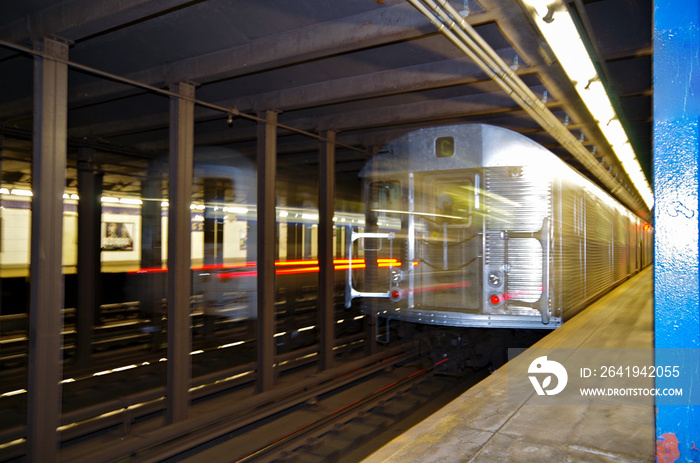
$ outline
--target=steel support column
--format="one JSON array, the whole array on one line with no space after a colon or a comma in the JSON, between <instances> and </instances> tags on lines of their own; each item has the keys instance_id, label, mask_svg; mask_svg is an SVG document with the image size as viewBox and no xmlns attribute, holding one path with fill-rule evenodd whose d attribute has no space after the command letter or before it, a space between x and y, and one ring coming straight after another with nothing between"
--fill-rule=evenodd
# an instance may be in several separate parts
<instances>
[{"instance_id":1,"label":"steel support column","mask_svg":"<svg viewBox=\"0 0 700 463\"><path fill-rule=\"evenodd\" d=\"M186 98L194 98L194 85L187 83L179 83L172 86L171 90L180 94L183 98L171 97L169 176L168 252L167 358L167 414L168 422L173 423L187 418L189 403L188 391L191 377L191 365L190 354L191 350L190 309L191 287L191 214L190 209L192 193L193 171L194 102Z\"/></svg>"},{"instance_id":2,"label":"steel support column","mask_svg":"<svg viewBox=\"0 0 700 463\"><path fill-rule=\"evenodd\" d=\"M258 135L257 186L258 190L257 207L257 296L258 307L257 322L257 371L258 375L256 388L259 393L271 389L274 381L274 366L275 344L274 340L275 328L274 306L276 289L275 284L275 249L276 245L275 234L276 216L275 212L276 200L276 131L277 113L273 111L266 111L260 116L266 120L258 124Z\"/></svg>"},{"instance_id":3,"label":"steel support column","mask_svg":"<svg viewBox=\"0 0 700 463\"><path fill-rule=\"evenodd\" d=\"M693 385L700 376L700 364L684 360L691 348L700 349L699 245L698 224L700 217L698 208L700 125L700 76L700 4L695 0L656 0L654 19L654 166L655 200L655 344L658 362L663 348L679 349L676 359L683 374L690 378L689 385ZM657 446L657 461L699 461L700 404L691 402L692 387L688 387L683 394L685 403L674 405L663 404L663 398L657 398L656 430ZM673 379L656 377L656 388L674 387Z\"/></svg>"},{"instance_id":4,"label":"steel support column","mask_svg":"<svg viewBox=\"0 0 700 463\"><path fill-rule=\"evenodd\" d=\"M163 266L162 239L162 201L165 166L161 161L153 160L149 164L146 178L142 183L142 190L143 204L141 210L142 217L141 228L141 260L140 264L142 268L159 268ZM167 275L157 272L139 275L138 286L141 297L141 310L150 317L152 327L151 342L151 350L160 350L163 340L163 300L166 296L167 286Z\"/></svg>"},{"instance_id":5,"label":"steel support column","mask_svg":"<svg viewBox=\"0 0 700 463\"><path fill-rule=\"evenodd\" d=\"M4 171L3 167L4 161L4 151L3 153L4 145L4 136L0 133L0 187L2 184ZM2 230L3 218L2 207L0 207L0 252L3 252L4 249L3 244L3 237ZM2 301L0 297L0 315L2 312ZM2 291L2 279L0 279L0 291ZM0 206L2 206L2 200L0 200Z\"/></svg>"},{"instance_id":6,"label":"steel support column","mask_svg":"<svg viewBox=\"0 0 700 463\"><path fill-rule=\"evenodd\" d=\"M33 190L31 224L31 270L28 390L28 461L33 462L58 462L60 458L58 427L60 422L62 365L61 350L62 313L64 297L64 281L62 270L63 198L66 183L67 129L67 88L68 70L66 65L47 58L36 57L34 69L34 112L32 180ZM68 45L51 39L42 39L36 44L47 56L68 60Z\"/></svg>"},{"instance_id":7,"label":"steel support column","mask_svg":"<svg viewBox=\"0 0 700 463\"><path fill-rule=\"evenodd\" d=\"M333 219L335 207L335 141L336 135L334 131L327 131L324 135L325 141L320 142L319 177L319 217L318 240L319 282L319 294L318 301L320 340L320 355L319 370L325 370L331 368L333 364L333 350L335 338L334 307L334 280L333 247Z\"/></svg>"},{"instance_id":8,"label":"steel support column","mask_svg":"<svg viewBox=\"0 0 700 463\"><path fill-rule=\"evenodd\" d=\"M79 364L85 365L90 361L92 353L93 330L99 315L99 297L100 259L101 245L100 241L101 223L101 212L102 176L95 167L95 150L91 148L80 148L78 155L78 191L79 195L78 212L78 254L77 339L77 360Z\"/></svg>"},{"instance_id":9,"label":"steel support column","mask_svg":"<svg viewBox=\"0 0 700 463\"><path fill-rule=\"evenodd\" d=\"M141 238L141 261L140 265L143 267L161 267L162 265L162 201L164 172L165 166L159 161L154 160L149 162L147 173L147 178L142 181L142 196L144 200L141 210L142 215Z\"/></svg>"}]
</instances>

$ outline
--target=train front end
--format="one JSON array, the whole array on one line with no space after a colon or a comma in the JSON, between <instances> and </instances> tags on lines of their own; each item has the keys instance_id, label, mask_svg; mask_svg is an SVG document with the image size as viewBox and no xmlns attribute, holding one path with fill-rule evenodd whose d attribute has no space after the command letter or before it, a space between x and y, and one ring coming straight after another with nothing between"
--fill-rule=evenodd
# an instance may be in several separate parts
<instances>
[{"instance_id":1,"label":"train front end","mask_svg":"<svg viewBox=\"0 0 700 463\"><path fill-rule=\"evenodd\" d=\"M346 302L349 306L354 298L362 298L365 312L384 319L443 326L507 328L555 328L561 324L561 317L552 307L549 287L552 237L552 177L550 170L553 155L527 138L497 127L475 124L423 129L408 133L392 142L362 170L363 196L367 208L365 228L352 233L348 251L364 259L362 287L357 287L352 272L348 273Z\"/></svg>"}]
</instances>

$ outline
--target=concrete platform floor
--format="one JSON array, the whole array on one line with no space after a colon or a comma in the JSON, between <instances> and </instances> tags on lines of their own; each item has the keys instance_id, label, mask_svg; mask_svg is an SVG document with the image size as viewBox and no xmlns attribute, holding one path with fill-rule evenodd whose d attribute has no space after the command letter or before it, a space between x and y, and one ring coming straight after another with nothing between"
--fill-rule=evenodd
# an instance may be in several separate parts
<instances>
[{"instance_id":1,"label":"concrete platform floor","mask_svg":"<svg viewBox=\"0 0 700 463\"><path fill-rule=\"evenodd\" d=\"M546 403L552 396L537 396L533 385L514 385L512 379L516 371L526 374L533 357L530 353L545 349L557 349L578 357L626 352L632 347L648 356L653 346L652 269L647 268L603 297L540 341L524 354L518 356L467 392L366 459L365 463L388 462L469 462L480 463L503 462L513 463L528 462L596 463L611 462L653 462L655 449L654 398L636 398L623 400L587 398L568 403ZM645 387L653 387L653 379L645 382Z\"/></svg>"}]
</instances>

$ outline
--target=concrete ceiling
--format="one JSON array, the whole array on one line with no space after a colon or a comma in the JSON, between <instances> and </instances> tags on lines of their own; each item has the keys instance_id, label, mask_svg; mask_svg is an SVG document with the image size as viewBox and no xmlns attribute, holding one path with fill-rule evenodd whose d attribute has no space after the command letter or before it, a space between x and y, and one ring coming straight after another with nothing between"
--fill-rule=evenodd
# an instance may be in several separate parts
<instances>
[{"instance_id":1,"label":"concrete ceiling","mask_svg":"<svg viewBox=\"0 0 700 463\"><path fill-rule=\"evenodd\" d=\"M338 183L352 182L371 150L406 130L422 126L468 122L485 122L513 129L546 146L577 169L590 176L580 163L422 15L405 0L194 0L65 0L29 0L0 3L0 131L3 136L3 183L23 184L31 179L32 78L33 56L25 51L40 37L56 37L71 43L69 61L104 72L100 76L88 70L73 68L69 71L69 186L74 185L77 150L82 146L96 147L105 176L105 189L139 192L150 160L163 158L168 149L169 97L105 77L109 74L164 89L180 81L195 82L197 100L253 115L268 108L279 111L279 123L313 133L329 129L337 131L339 142L358 149L338 149ZM449 0L483 38L626 190L629 182L604 139L517 0ZM566 0L569 9L577 15L588 36L646 175L650 180L651 132L651 0ZM256 123L238 116L229 126L226 113L198 106L196 110L195 145L227 146L253 158L255 151ZM316 163L319 141L285 130L279 130L279 164L281 172L308 172Z\"/></svg>"}]
</instances>

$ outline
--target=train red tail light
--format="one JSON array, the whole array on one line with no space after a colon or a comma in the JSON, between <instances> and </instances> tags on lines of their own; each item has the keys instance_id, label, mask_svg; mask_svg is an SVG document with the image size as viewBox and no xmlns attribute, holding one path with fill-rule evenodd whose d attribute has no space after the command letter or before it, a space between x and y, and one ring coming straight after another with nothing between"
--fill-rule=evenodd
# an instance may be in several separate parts
<instances>
[{"instance_id":1,"label":"train red tail light","mask_svg":"<svg viewBox=\"0 0 700 463\"><path fill-rule=\"evenodd\" d=\"M390 291L390 296L391 300L395 302L401 299L401 292L400 290L395 288Z\"/></svg>"},{"instance_id":2,"label":"train red tail light","mask_svg":"<svg viewBox=\"0 0 700 463\"><path fill-rule=\"evenodd\" d=\"M489 298L489 302L493 305L499 305L503 300L502 296L499 294L491 294Z\"/></svg>"}]
</instances>

